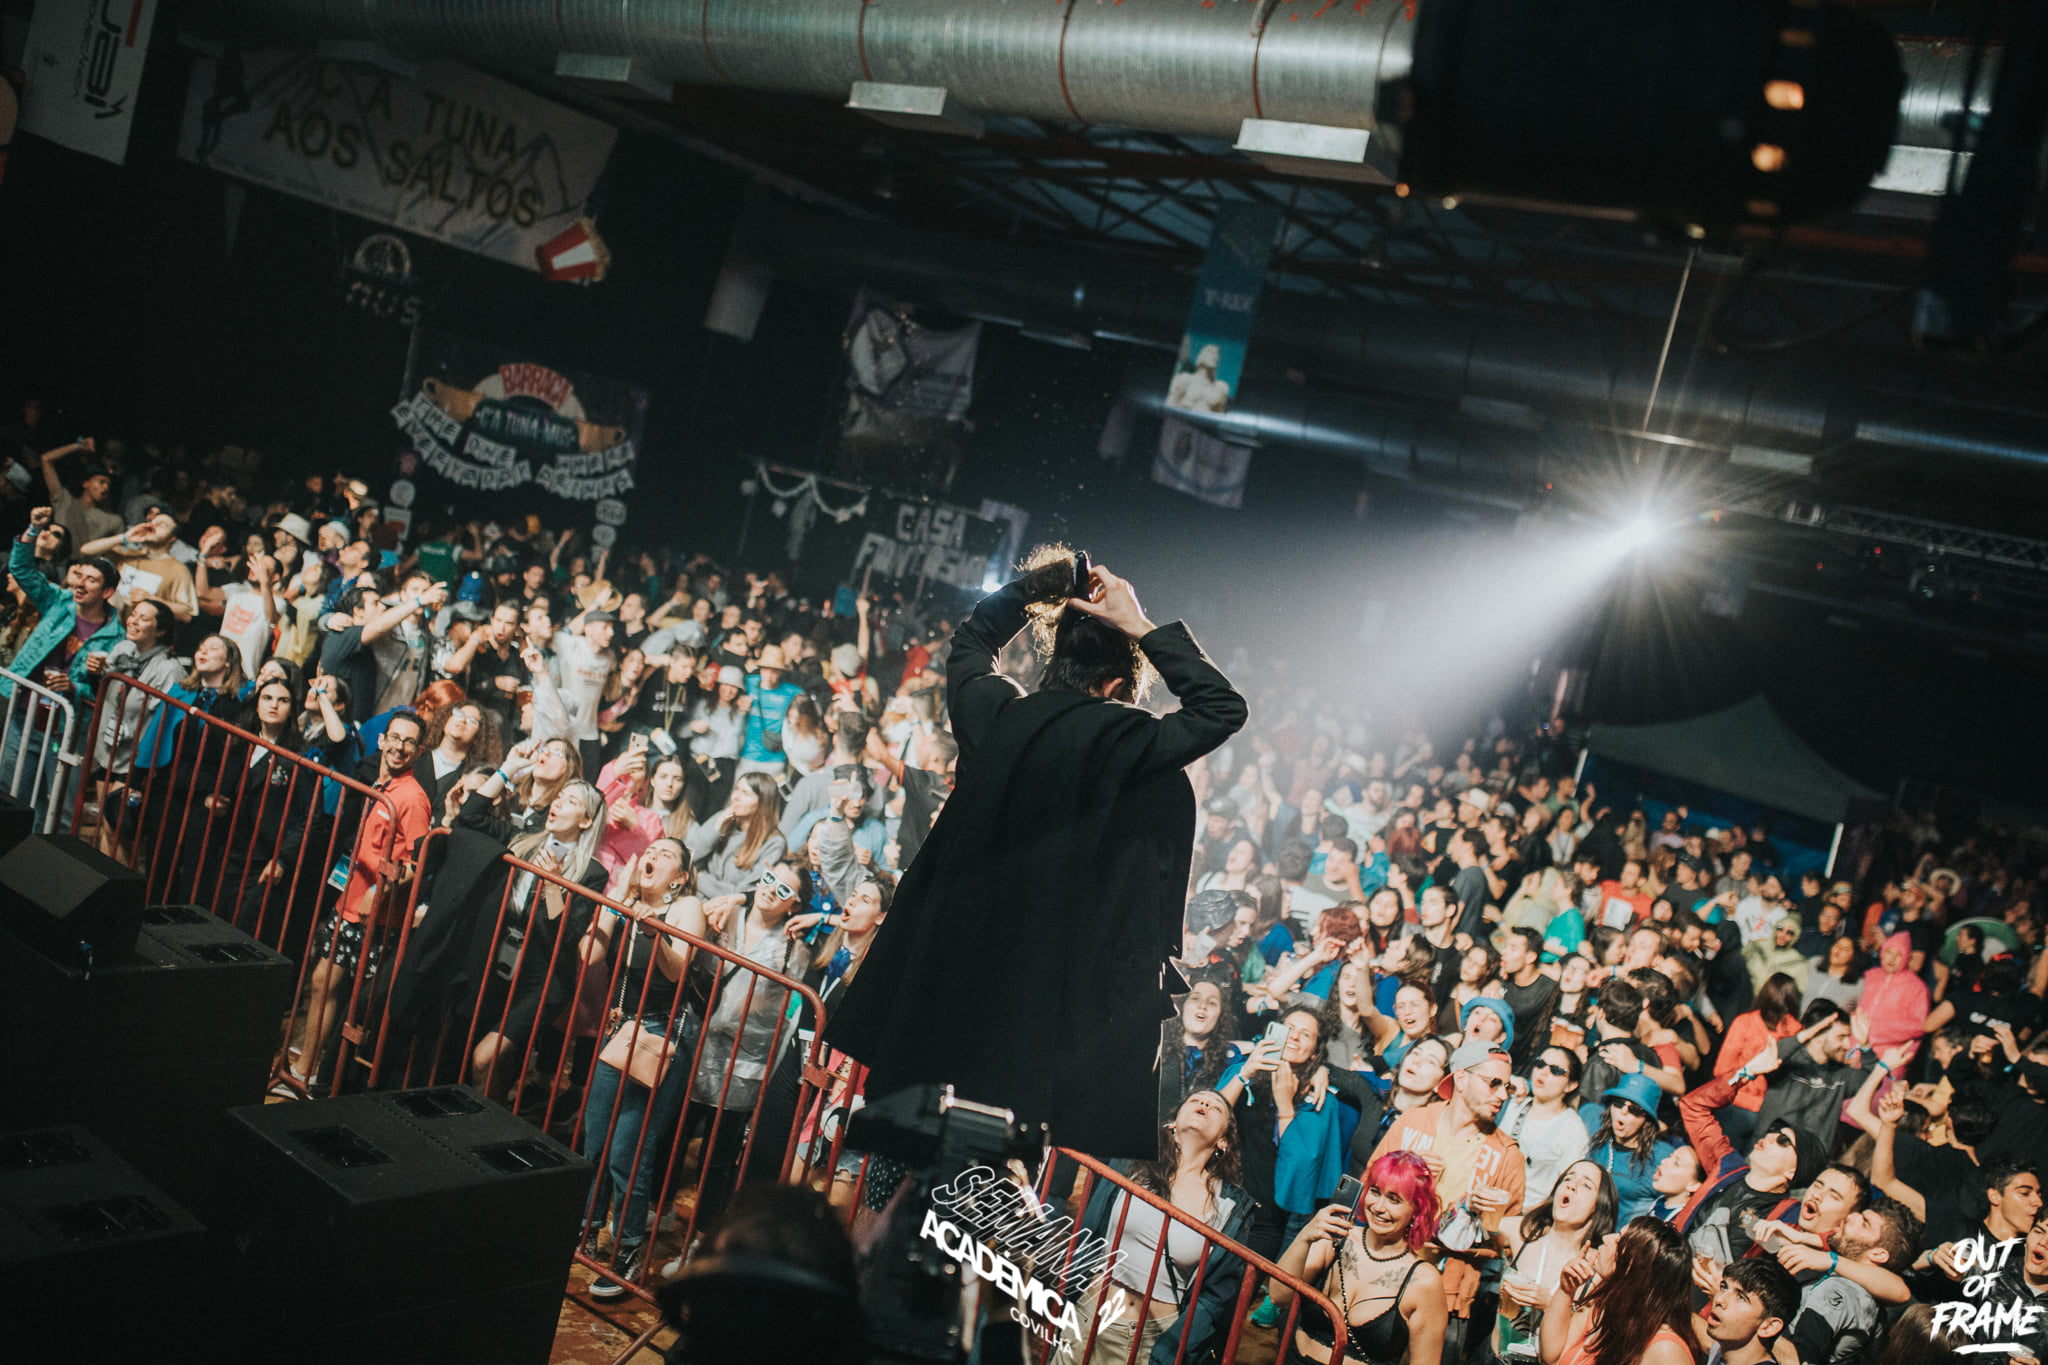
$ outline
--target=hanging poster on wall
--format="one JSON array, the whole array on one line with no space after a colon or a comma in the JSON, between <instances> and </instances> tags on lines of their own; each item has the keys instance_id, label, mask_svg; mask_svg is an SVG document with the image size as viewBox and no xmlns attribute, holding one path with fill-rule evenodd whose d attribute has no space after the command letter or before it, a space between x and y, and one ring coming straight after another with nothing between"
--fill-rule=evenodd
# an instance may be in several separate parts
<instances>
[{"instance_id":1,"label":"hanging poster on wall","mask_svg":"<svg viewBox=\"0 0 2048 1365\"><path fill-rule=\"evenodd\" d=\"M261 51L194 59L180 140L180 156L225 174L531 270L537 270L536 251L583 215L616 140L615 128L453 62L425 62L411 81L374 66L320 60L306 53Z\"/></svg>"},{"instance_id":2,"label":"hanging poster on wall","mask_svg":"<svg viewBox=\"0 0 2048 1365\"><path fill-rule=\"evenodd\" d=\"M432 500L464 501L457 489L495 494L528 487L568 502L594 504L573 514L614 528L625 520L625 497L632 489L648 395L638 387L541 362L530 353L420 327L414 333L404 388L391 415L409 444L399 472L419 482Z\"/></svg>"},{"instance_id":3,"label":"hanging poster on wall","mask_svg":"<svg viewBox=\"0 0 2048 1365\"><path fill-rule=\"evenodd\" d=\"M156 0L117 4L101 0L37 0L23 57L25 92L20 127L70 149L123 165L156 8Z\"/></svg>"},{"instance_id":4,"label":"hanging poster on wall","mask_svg":"<svg viewBox=\"0 0 2048 1365\"><path fill-rule=\"evenodd\" d=\"M1233 202L1222 207L1216 215L1166 401L1166 407L1194 413L1220 414L1228 412L1239 383L1257 305L1281 215L1278 205Z\"/></svg>"}]
</instances>

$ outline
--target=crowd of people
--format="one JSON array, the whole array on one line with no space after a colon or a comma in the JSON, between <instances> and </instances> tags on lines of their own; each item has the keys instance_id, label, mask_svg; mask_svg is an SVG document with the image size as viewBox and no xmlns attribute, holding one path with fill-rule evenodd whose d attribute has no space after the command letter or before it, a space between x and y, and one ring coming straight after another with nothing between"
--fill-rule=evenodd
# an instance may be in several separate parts
<instances>
[{"instance_id":1,"label":"crowd of people","mask_svg":"<svg viewBox=\"0 0 2048 1365\"><path fill-rule=\"evenodd\" d=\"M1159 1160L1122 1165L1128 1181L1279 1268L1275 1278L1103 1183L1078 1218L1129 1252L1123 1268L1072 1288L1100 1326L1059 1346L1064 1361L1201 1359L1220 1347L1244 1276L1265 1279L1251 1323L1291 1327L1301 1356L1382 1362L1543 1361L1543 1365L1918 1361L1955 1343L1925 1307L1979 1296L1969 1243L2025 1240L1998 1268L1996 1296L2032 1303L2048 1286L2040 1175L2048 1149L2048 1058L2038 869L2016 841L1900 815L1856 866L1825 876L1761 824L1636 805L1577 782L1559 736L1494 722L1446 743L1232 659L1251 723L1191 773L1200 810L1179 967L1189 987L1160 1034ZM802 600L777 577L665 552L615 556L529 517L392 530L362 484L314 475L279 490L175 457L124 465L86 442L0 455L0 512L15 528L0 637L8 671L79 705L83 784L37 791L69 829L307 962L278 1080L289 1097L348 1089L344 1019L381 1026L383 1053L507 1096L563 1094L597 1172L584 1244L611 1257L600 1298L644 1277L655 1231L685 1193L714 1208L740 1175L777 1174L785 1137L821 1145L855 1095L846 1057L817 1113L796 1114L811 1004L777 977L832 1000L852 979L949 787L957 753L945 705L948 624L899 599ZM0 764L51 740L48 706L16 705ZM2048 1361L2048 1323L2034 1322L2012 1353ZM1344 1321L1297 1301L1290 1279L1316 1286ZM695 1141L702 1178L691 1192L680 1155Z\"/></svg>"}]
</instances>

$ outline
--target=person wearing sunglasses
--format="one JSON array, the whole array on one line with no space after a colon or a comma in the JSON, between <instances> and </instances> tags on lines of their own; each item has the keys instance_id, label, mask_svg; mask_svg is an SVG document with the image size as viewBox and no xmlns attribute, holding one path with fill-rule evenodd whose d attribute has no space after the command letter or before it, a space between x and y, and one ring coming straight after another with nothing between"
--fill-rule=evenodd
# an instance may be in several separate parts
<instances>
[{"instance_id":1,"label":"person wearing sunglasses","mask_svg":"<svg viewBox=\"0 0 2048 1365\"><path fill-rule=\"evenodd\" d=\"M1501 1117L1500 1126L1522 1149L1526 1167L1526 1201L1538 1204L1548 1199L1557 1180L1571 1163L1584 1157L1591 1144L1587 1131L1573 1104L1583 1065L1568 1047L1546 1047L1535 1057L1527 1082L1528 1093L1510 1102Z\"/></svg>"},{"instance_id":2,"label":"person wearing sunglasses","mask_svg":"<svg viewBox=\"0 0 2048 1365\"><path fill-rule=\"evenodd\" d=\"M705 1180L699 1197L699 1220L720 1213L737 1180L751 1115L782 1048L793 1041L796 1026L785 1018L788 988L762 970L788 976L808 971L808 951L802 941L785 933L787 919L807 907L813 888L810 872L785 856L766 864L750 893L719 896L705 903L705 916L719 943L738 959L716 958L717 984L706 1012L683 1141L708 1134ZM790 1136L785 1132L760 1132L755 1141L782 1146Z\"/></svg>"},{"instance_id":3,"label":"person wearing sunglasses","mask_svg":"<svg viewBox=\"0 0 2048 1365\"><path fill-rule=\"evenodd\" d=\"M1789 1190L1809 1185L1829 1159L1822 1137L1785 1119L1765 1119L1745 1159L1724 1131L1717 1114L1732 1101L1737 1088L1756 1075L1770 1076L1782 1064L1781 1049L1767 1048L1731 1076L1717 1078L1684 1095L1678 1106L1687 1134L1705 1174L1705 1182L1673 1220L1694 1251L1724 1265L1749 1253L1756 1219L1767 1218L1785 1202Z\"/></svg>"},{"instance_id":4,"label":"person wearing sunglasses","mask_svg":"<svg viewBox=\"0 0 2048 1365\"><path fill-rule=\"evenodd\" d=\"M1655 1170L1676 1148L1677 1144L1661 1136L1661 1126L1655 1115L1662 1091L1646 1076L1639 1073L1622 1077L1599 1096L1602 1118L1589 1140L1588 1158L1601 1166L1614 1181L1620 1205L1619 1221L1625 1224L1640 1214L1649 1213L1658 1197L1652 1183Z\"/></svg>"}]
</instances>

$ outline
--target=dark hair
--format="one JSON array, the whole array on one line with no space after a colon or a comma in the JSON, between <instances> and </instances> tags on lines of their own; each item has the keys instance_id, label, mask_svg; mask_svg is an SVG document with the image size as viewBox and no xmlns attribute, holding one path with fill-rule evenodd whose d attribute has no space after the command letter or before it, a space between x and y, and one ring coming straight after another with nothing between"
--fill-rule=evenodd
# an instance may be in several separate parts
<instances>
[{"instance_id":1,"label":"dark hair","mask_svg":"<svg viewBox=\"0 0 2048 1365\"><path fill-rule=\"evenodd\" d=\"M874 724L861 712L841 709L828 716L828 723L842 748L857 755L863 752Z\"/></svg>"},{"instance_id":2,"label":"dark hair","mask_svg":"<svg viewBox=\"0 0 2048 1365\"><path fill-rule=\"evenodd\" d=\"M1318 825L1317 831L1320 840L1327 841L1348 837L1349 825L1341 816L1329 815L1322 818Z\"/></svg>"},{"instance_id":3,"label":"dark hair","mask_svg":"<svg viewBox=\"0 0 2048 1365\"><path fill-rule=\"evenodd\" d=\"M1938 1333L1934 1330L1934 1306L1926 1303L1911 1304L1887 1333L1883 1353L1878 1359L1878 1365L1960 1365L1964 1358L1953 1348L1968 1341L1968 1336L1959 1328L1950 1325Z\"/></svg>"},{"instance_id":4,"label":"dark hair","mask_svg":"<svg viewBox=\"0 0 2048 1365\"><path fill-rule=\"evenodd\" d=\"M1624 1031L1633 1032L1640 1018L1644 1004L1642 993L1637 986L1625 979L1611 979L1600 990L1598 1004L1603 1016L1608 1023Z\"/></svg>"},{"instance_id":5,"label":"dark hair","mask_svg":"<svg viewBox=\"0 0 2048 1365\"><path fill-rule=\"evenodd\" d=\"M1724 1273L1721 1283L1744 1291L1761 1303L1765 1319L1778 1319L1781 1324L1778 1335L1789 1330L1800 1303L1800 1288L1793 1275L1774 1260L1751 1257L1733 1262Z\"/></svg>"},{"instance_id":6,"label":"dark hair","mask_svg":"<svg viewBox=\"0 0 2048 1365\"><path fill-rule=\"evenodd\" d=\"M234 723L254 734L261 735L262 726L257 714L257 705L264 689L273 685L285 686L290 698L291 707L277 739L271 742L277 747L293 753L301 752L305 736L296 719L304 701L305 689L302 681L296 681L289 675L284 678L274 678L254 685Z\"/></svg>"},{"instance_id":7,"label":"dark hair","mask_svg":"<svg viewBox=\"0 0 2048 1365\"><path fill-rule=\"evenodd\" d=\"M1358 858L1359 852L1356 842L1346 834L1329 839L1331 853L1341 852L1354 860Z\"/></svg>"},{"instance_id":8,"label":"dark hair","mask_svg":"<svg viewBox=\"0 0 2048 1365\"><path fill-rule=\"evenodd\" d=\"M361 582L369 576L367 573L358 577L357 581L341 593L336 599L335 610L338 614L353 615L368 596Z\"/></svg>"},{"instance_id":9,"label":"dark hair","mask_svg":"<svg viewBox=\"0 0 2048 1365\"><path fill-rule=\"evenodd\" d=\"M1522 925L1510 931L1510 936L1522 938L1525 942L1531 955L1539 958L1543 947L1543 935L1541 931Z\"/></svg>"},{"instance_id":10,"label":"dark hair","mask_svg":"<svg viewBox=\"0 0 2048 1365\"><path fill-rule=\"evenodd\" d=\"M48 533L56 535L59 543L50 561L55 564L63 564L71 555L74 547L72 535L64 523L53 520L38 531L38 540L42 534Z\"/></svg>"},{"instance_id":11,"label":"dark hair","mask_svg":"<svg viewBox=\"0 0 2048 1365\"><path fill-rule=\"evenodd\" d=\"M1843 1016L1843 1012L1839 1004L1832 999L1820 998L1809 1003L1800 1016L1802 1029Z\"/></svg>"},{"instance_id":12,"label":"dark hair","mask_svg":"<svg viewBox=\"0 0 2048 1365\"><path fill-rule=\"evenodd\" d=\"M1983 996L2000 996L2009 994L2018 989L2025 975L2025 967L2016 957L2003 955L1986 964L1975 986L1974 993Z\"/></svg>"},{"instance_id":13,"label":"dark hair","mask_svg":"<svg viewBox=\"0 0 2048 1365\"><path fill-rule=\"evenodd\" d=\"M680 1332L671 1358L690 1362L747 1359L774 1365L800 1360L816 1365L846 1365L868 1359L866 1319L858 1304L858 1266L842 1221L822 1194L802 1186L762 1183L743 1187L704 1246L703 1265L695 1268L711 1282L701 1283L690 1272L663 1287L657 1297L667 1322ZM768 1277L784 1267L810 1275L812 1283L800 1287ZM763 1346L761 1323L775 1321L774 1342Z\"/></svg>"},{"instance_id":14,"label":"dark hair","mask_svg":"<svg viewBox=\"0 0 2048 1365\"><path fill-rule=\"evenodd\" d=\"M1676 1019L1677 996L1674 988L1669 980L1651 967L1632 969L1625 979L1640 992L1643 1010L1660 1026L1669 1027Z\"/></svg>"},{"instance_id":15,"label":"dark hair","mask_svg":"<svg viewBox=\"0 0 2048 1365\"><path fill-rule=\"evenodd\" d=\"M1583 1076L1584 1063L1575 1050L1560 1044L1547 1044L1537 1050L1532 1061L1541 1061L1545 1054L1551 1051L1559 1051L1566 1059L1567 1096L1575 1092Z\"/></svg>"},{"instance_id":16,"label":"dark hair","mask_svg":"<svg viewBox=\"0 0 2048 1365\"><path fill-rule=\"evenodd\" d=\"M1691 1349L1692 1294L1691 1260L1685 1241L1672 1225L1642 1214L1624 1228L1616 1252L1616 1273L1593 1288L1584 1302L1593 1312L1585 1343L1591 1365L1637 1365L1660 1330L1669 1328Z\"/></svg>"},{"instance_id":17,"label":"dark hair","mask_svg":"<svg viewBox=\"0 0 2048 1365\"><path fill-rule=\"evenodd\" d=\"M1883 1196L1872 1203L1870 1212L1885 1228L1877 1244L1887 1252L1887 1265L1895 1269L1910 1266L1918 1254L1925 1230L1923 1221L1900 1201Z\"/></svg>"},{"instance_id":18,"label":"dark hair","mask_svg":"<svg viewBox=\"0 0 2048 1365\"><path fill-rule=\"evenodd\" d=\"M2002 1192L2007 1184L2021 1175L2033 1175L2039 1181L2039 1172L2035 1165L2029 1162L2007 1159L1995 1162L1981 1169L1978 1187L1986 1191L1997 1190Z\"/></svg>"},{"instance_id":19,"label":"dark hair","mask_svg":"<svg viewBox=\"0 0 2048 1365\"><path fill-rule=\"evenodd\" d=\"M1612 1143L1621 1150L1631 1152L1631 1169L1639 1174L1652 1164L1661 1132L1661 1124L1654 1112L1649 1113L1640 1129L1634 1146L1624 1145L1613 1130L1612 1104L1624 1102L1618 1099L1611 1102L1596 1096L1581 1096L1582 1101L1599 1103L1601 1107L1601 1120L1589 1139L1588 1151L1596 1151L1603 1146ZM1703 1178L1707 1174L1702 1162Z\"/></svg>"},{"instance_id":20,"label":"dark hair","mask_svg":"<svg viewBox=\"0 0 2048 1365\"><path fill-rule=\"evenodd\" d=\"M1838 1161L1829 1164L1823 1168L1821 1174L1832 1172L1847 1176L1850 1180L1856 1192L1850 1206L1849 1212L1857 1212L1869 1207L1871 1202L1870 1188L1866 1182L1865 1176L1854 1167Z\"/></svg>"},{"instance_id":21,"label":"dark hair","mask_svg":"<svg viewBox=\"0 0 2048 1365\"><path fill-rule=\"evenodd\" d=\"M1619 931L1603 925L1593 925L1586 929L1586 942L1594 966L1604 965L1609 948L1622 937Z\"/></svg>"},{"instance_id":22,"label":"dark hair","mask_svg":"<svg viewBox=\"0 0 2048 1365\"><path fill-rule=\"evenodd\" d=\"M427 729L427 724L417 712L408 708L402 708L393 711L387 719L385 728L387 733L391 726L403 721L408 721L416 727L423 739Z\"/></svg>"},{"instance_id":23,"label":"dark hair","mask_svg":"<svg viewBox=\"0 0 2048 1365\"><path fill-rule=\"evenodd\" d=\"M101 575L103 592L112 593L119 584L120 574L118 569L109 557L102 555L88 555L75 560L75 566L90 568Z\"/></svg>"},{"instance_id":24,"label":"dark hair","mask_svg":"<svg viewBox=\"0 0 2048 1365\"><path fill-rule=\"evenodd\" d=\"M1619 1209L1619 1197L1611 1175L1596 1162L1583 1157L1568 1164L1556 1183L1560 1183L1574 1165L1591 1164L1598 1176L1595 1208L1584 1229L1581 1244L1583 1248L1597 1247L1616 1227ZM1523 1217L1521 1224L1521 1239L1525 1247L1548 1233L1554 1223L1555 1183L1552 1195Z\"/></svg>"},{"instance_id":25,"label":"dark hair","mask_svg":"<svg viewBox=\"0 0 2048 1365\"><path fill-rule=\"evenodd\" d=\"M1952 1138L1960 1145L1973 1148L1985 1142L1991 1135L1996 1125L1996 1115L1990 1106L1983 1100L1974 1096L1958 1095L1950 1105L1949 1116Z\"/></svg>"},{"instance_id":26,"label":"dark hair","mask_svg":"<svg viewBox=\"0 0 2048 1365\"><path fill-rule=\"evenodd\" d=\"M1797 1010L1802 996L1801 987L1786 973L1772 973L1756 992L1755 1006L1766 1028L1774 1033L1783 1021Z\"/></svg>"},{"instance_id":27,"label":"dark hair","mask_svg":"<svg viewBox=\"0 0 2048 1365\"><path fill-rule=\"evenodd\" d=\"M1215 1094L1228 1116L1223 1140L1205 1167L1207 1175L1221 1182L1237 1185L1242 1179L1242 1167L1236 1109L1208 1086L1198 1086L1183 1097L1175 1107L1174 1119L1190 1097L1204 1092ZM1138 1163L1132 1173L1133 1181L1142 1188L1171 1202L1173 1181L1178 1169L1180 1144L1170 1118L1160 1129L1158 1158L1153 1162Z\"/></svg>"}]
</instances>

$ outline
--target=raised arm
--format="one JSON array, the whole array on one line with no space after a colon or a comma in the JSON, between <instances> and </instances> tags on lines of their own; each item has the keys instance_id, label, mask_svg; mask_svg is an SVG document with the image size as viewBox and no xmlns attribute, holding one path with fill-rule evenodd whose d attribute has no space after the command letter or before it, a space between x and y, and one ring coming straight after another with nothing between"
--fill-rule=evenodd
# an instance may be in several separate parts
<instances>
[{"instance_id":1,"label":"raised arm","mask_svg":"<svg viewBox=\"0 0 2048 1365\"><path fill-rule=\"evenodd\" d=\"M1871 1172L1872 1183L1887 1194L1904 1204L1924 1220L1927 1212L1925 1196L1921 1192L1900 1178L1896 1164L1896 1143L1897 1125L1904 1115L1905 1098L1900 1087L1893 1087L1878 1105L1877 1116L1879 1123L1875 1133Z\"/></svg>"},{"instance_id":2,"label":"raised arm","mask_svg":"<svg viewBox=\"0 0 2048 1365\"><path fill-rule=\"evenodd\" d=\"M1209 753L1242 728L1249 714L1246 702L1197 645L1184 623L1175 622L1158 628L1145 615L1129 583L1097 565L1091 569L1092 600L1070 599L1069 608L1104 620L1136 640L1167 686L1182 703L1179 710L1164 717L1139 773L1180 768Z\"/></svg>"},{"instance_id":3,"label":"raised arm","mask_svg":"<svg viewBox=\"0 0 2048 1365\"><path fill-rule=\"evenodd\" d=\"M1026 625L1028 600L1025 580L1020 577L981 601L954 633L946 674L948 708L953 718L955 734L965 749L972 749L1000 707L1023 693L1015 682L1000 675L997 665L999 653Z\"/></svg>"},{"instance_id":4,"label":"raised arm","mask_svg":"<svg viewBox=\"0 0 2048 1365\"><path fill-rule=\"evenodd\" d=\"M83 443L74 442L46 451L41 458L41 466L46 487L53 501L61 501L66 495L66 491L56 471L57 464L73 451L87 448Z\"/></svg>"}]
</instances>

